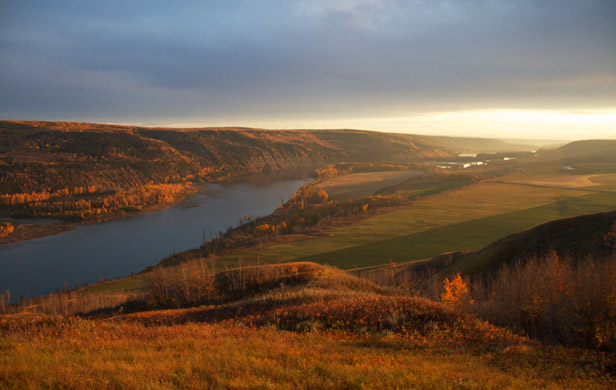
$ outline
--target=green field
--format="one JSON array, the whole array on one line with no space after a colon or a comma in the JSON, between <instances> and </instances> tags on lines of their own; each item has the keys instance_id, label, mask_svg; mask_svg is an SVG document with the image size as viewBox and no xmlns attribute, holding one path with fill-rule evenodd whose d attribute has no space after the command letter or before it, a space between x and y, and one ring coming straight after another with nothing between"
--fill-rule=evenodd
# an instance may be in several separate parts
<instances>
[{"instance_id":1,"label":"green field","mask_svg":"<svg viewBox=\"0 0 616 390\"><path fill-rule=\"evenodd\" d=\"M391 239L308 257L303 260L335 265L341 268L351 268L382 264L391 260L397 262L428 258L450 251L467 251L479 249L504 236L556 219L616 209L616 196L600 193L560 201L545 206L487 217L449 225Z\"/></svg>"},{"instance_id":2,"label":"green field","mask_svg":"<svg viewBox=\"0 0 616 390\"><path fill-rule=\"evenodd\" d=\"M221 261L255 262L259 253L261 262L281 262L301 259L333 265L346 269L381 264L392 260L396 262L435 256L446 251L478 249L504 236L554 219L616 209L616 194L587 190L541 187L519 184L481 183L420 199L412 206L376 216L352 225L330 231L331 237L306 240L267 246L259 250L253 249L222 257Z\"/></svg>"}]
</instances>

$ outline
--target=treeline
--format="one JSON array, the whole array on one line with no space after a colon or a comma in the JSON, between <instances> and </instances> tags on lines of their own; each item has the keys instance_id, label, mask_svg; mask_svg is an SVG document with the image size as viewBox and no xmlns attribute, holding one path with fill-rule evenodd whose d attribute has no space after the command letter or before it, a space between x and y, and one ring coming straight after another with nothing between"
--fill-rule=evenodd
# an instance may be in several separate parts
<instances>
[{"instance_id":1,"label":"treeline","mask_svg":"<svg viewBox=\"0 0 616 390\"><path fill-rule=\"evenodd\" d=\"M581 258L573 256L562 257L553 251L545 255L512 264L503 263L496 272L446 276L431 267L398 267L394 264L359 273L360 277L384 286L393 286L430 299L450 304L458 310L469 312L496 325L504 326L524 335L550 343L616 352L616 259L616 250L610 254Z\"/></svg>"},{"instance_id":2,"label":"treeline","mask_svg":"<svg viewBox=\"0 0 616 390\"><path fill-rule=\"evenodd\" d=\"M201 247L201 255L207 256L224 252L235 248L254 245L274 239L278 236L291 234L306 233L318 229L319 225L330 221L334 218L341 218L362 213L375 208L409 203L404 199L395 195L387 196L376 196L355 200L340 202L330 200L326 192L322 189L318 189L310 185L304 185L292 195L288 202L283 205L271 216L252 220L236 228L231 228L224 233L220 233L218 237L205 243Z\"/></svg>"},{"instance_id":3,"label":"treeline","mask_svg":"<svg viewBox=\"0 0 616 390\"><path fill-rule=\"evenodd\" d=\"M0 206L20 207L35 204L39 204L44 201L54 198L60 198L94 194L98 192L108 192L109 190L101 189L94 185L90 185L85 187L63 188L53 192L49 192L45 190L41 192L21 193L8 194L0 195Z\"/></svg>"},{"instance_id":4,"label":"treeline","mask_svg":"<svg viewBox=\"0 0 616 390\"><path fill-rule=\"evenodd\" d=\"M332 201L324 190L308 184L301 187L295 192L285 204L280 206L272 215L266 217L252 218L246 215L235 229L231 227L224 232L218 232L217 236L203 243L198 250L186 252L168 257L160 262L160 266L172 266L196 258L221 254L237 248L253 246L275 240L281 236L295 234L312 233L319 230L321 226L337 218L342 218L360 214L381 207L409 204L413 202L396 195L379 195L356 200L342 201Z\"/></svg>"},{"instance_id":5,"label":"treeline","mask_svg":"<svg viewBox=\"0 0 616 390\"><path fill-rule=\"evenodd\" d=\"M416 170L425 170L429 167L427 164L415 163L345 163L338 163L336 164L329 164L322 168L315 169L310 175L310 177L320 180L353 173L361 173L376 172L393 171Z\"/></svg>"},{"instance_id":6,"label":"treeline","mask_svg":"<svg viewBox=\"0 0 616 390\"><path fill-rule=\"evenodd\" d=\"M52 193L48 192L16 194L0 196L0 211L18 217L59 217L75 219L86 219L106 217L123 212L140 210L145 207L168 204L175 202L177 198L189 190L191 183L182 183L178 184L148 184L122 190L114 190L99 188L95 186L81 187L59 190Z\"/></svg>"},{"instance_id":7,"label":"treeline","mask_svg":"<svg viewBox=\"0 0 616 390\"><path fill-rule=\"evenodd\" d=\"M616 278L616 255L603 259L588 259L582 260L569 258L561 259L555 252L544 258L534 258L525 264L519 263L513 266L503 266L492 280L487 283L479 281L469 283L471 287L469 293L473 301L466 309L491 322L523 332L531 337L541 339L551 343L558 343L607 350L616 351Z\"/></svg>"}]
</instances>

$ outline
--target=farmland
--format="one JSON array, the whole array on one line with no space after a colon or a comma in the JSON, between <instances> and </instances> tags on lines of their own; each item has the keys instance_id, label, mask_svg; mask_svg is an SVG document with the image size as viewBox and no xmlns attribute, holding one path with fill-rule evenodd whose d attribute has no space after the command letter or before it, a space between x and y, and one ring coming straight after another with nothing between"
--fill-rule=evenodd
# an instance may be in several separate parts
<instances>
[{"instance_id":1,"label":"farmland","mask_svg":"<svg viewBox=\"0 0 616 390\"><path fill-rule=\"evenodd\" d=\"M266 262L279 262L306 259L343 268L353 268L387 263L390 259L395 262L427 258L452 250L468 250L477 249L501 237L554 219L595 212L606 211L616 208L616 198L615 194L576 189L539 187L519 184L491 183L481 183L418 199L414 205L401 208L372 217L352 225L328 231L329 237L271 245L222 257L221 261L236 261L255 262L258 254Z\"/></svg>"}]
</instances>

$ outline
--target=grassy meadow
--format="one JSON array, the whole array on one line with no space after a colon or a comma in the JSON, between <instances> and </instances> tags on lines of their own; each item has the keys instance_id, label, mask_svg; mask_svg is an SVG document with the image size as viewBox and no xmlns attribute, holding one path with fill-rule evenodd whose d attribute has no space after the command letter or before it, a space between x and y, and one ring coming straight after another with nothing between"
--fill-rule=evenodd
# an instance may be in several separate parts
<instances>
[{"instance_id":1,"label":"grassy meadow","mask_svg":"<svg viewBox=\"0 0 616 390\"><path fill-rule=\"evenodd\" d=\"M487 389L570 388L609 389L616 384L610 371L616 362L613 355L571 348L546 346L429 300L399 294L355 278L339 270L305 263L285 266L289 273L308 267L311 272L294 284L288 282L224 304L126 314L119 312L98 319L22 313L0 317L0 386L4 389L169 389Z\"/></svg>"},{"instance_id":2,"label":"grassy meadow","mask_svg":"<svg viewBox=\"0 0 616 390\"><path fill-rule=\"evenodd\" d=\"M303 259L344 268L355 268L385 263L390 260L398 262L431 257L447 251L478 249L503 236L555 219L596 212L616 209L616 198L615 194L578 189L543 187L520 184L494 183L486 182L463 187L430 196L420 197L414 205L397 209L372 217L351 225L328 231L329 237L269 245L259 249L251 249L219 258L223 262L235 262L239 260L249 263L256 262L257 256L264 262L283 262Z\"/></svg>"},{"instance_id":3,"label":"grassy meadow","mask_svg":"<svg viewBox=\"0 0 616 390\"><path fill-rule=\"evenodd\" d=\"M241 325L219 324L188 324L156 327L110 321L61 320L29 326L27 333L0 336L4 350L0 357L0 385L5 389L168 389L172 388L183 389L526 389L535 388L558 389L611 389L615 384L613 379L592 368L599 357L587 353L573 358L566 349L518 346L480 353L457 348L423 344L410 337L397 335L360 336L339 332L291 332L268 328L249 328Z\"/></svg>"}]
</instances>

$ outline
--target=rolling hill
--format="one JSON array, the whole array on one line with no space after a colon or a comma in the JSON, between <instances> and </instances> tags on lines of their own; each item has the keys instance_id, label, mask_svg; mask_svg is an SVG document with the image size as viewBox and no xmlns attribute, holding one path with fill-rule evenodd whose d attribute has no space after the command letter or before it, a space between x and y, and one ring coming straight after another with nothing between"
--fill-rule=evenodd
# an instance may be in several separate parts
<instances>
[{"instance_id":1,"label":"rolling hill","mask_svg":"<svg viewBox=\"0 0 616 390\"><path fill-rule=\"evenodd\" d=\"M227 176L266 171L290 170L294 168L310 169L328 162L349 162L412 161L420 158L441 157L455 154L452 150L433 141L430 137L349 130L333 130L323 131L293 130L285 131L239 128L166 129L83 123L45 122L21 122L1 121L0 126L0 193L27 192L58 189L64 186L82 186L92 184L123 187L147 183L178 182L187 177L191 179L210 180Z\"/></svg>"},{"instance_id":2,"label":"rolling hill","mask_svg":"<svg viewBox=\"0 0 616 390\"><path fill-rule=\"evenodd\" d=\"M191 190L190 182L209 182L258 173L273 173L304 177L313 169L334 162L410 162L425 158L450 156L455 154L451 149L440 145L428 137L349 130L312 131L308 130L294 130L282 131L240 128L166 129L84 123L1 121L0 126L0 217L49 217L85 220L104 218L175 202Z\"/></svg>"},{"instance_id":3,"label":"rolling hill","mask_svg":"<svg viewBox=\"0 0 616 390\"><path fill-rule=\"evenodd\" d=\"M400 294L393 290L381 288L336 269L309 263L292 263L270 267L269 277L262 273L263 289L220 304L125 313L120 309L102 316L66 316L25 313L0 315L0 338L3 352L0 356L0 384L5 389L32 388L178 388L355 389L455 388L460 389L594 388L603 389L613 388L613 354L544 345L437 302ZM254 278L256 270L253 266L240 271ZM224 275L228 279L241 270L231 270Z\"/></svg>"},{"instance_id":4,"label":"rolling hill","mask_svg":"<svg viewBox=\"0 0 616 390\"><path fill-rule=\"evenodd\" d=\"M556 220L507 236L475 252L451 252L435 257L431 261L410 265L409 269L418 272L422 272L430 268L437 270L444 275L460 272L467 275L473 275L496 272L504 263L510 265L533 258L541 258L553 251L561 258L583 259L586 257L599 258L609 255L613 249L613 244L607 236L616 227L616 211L612 211Z\"/></svg>"}]
</instances>

